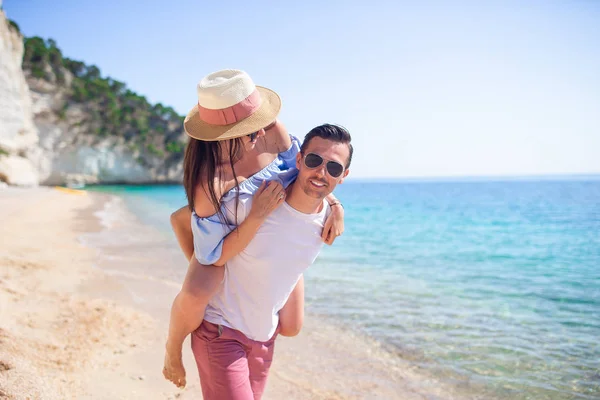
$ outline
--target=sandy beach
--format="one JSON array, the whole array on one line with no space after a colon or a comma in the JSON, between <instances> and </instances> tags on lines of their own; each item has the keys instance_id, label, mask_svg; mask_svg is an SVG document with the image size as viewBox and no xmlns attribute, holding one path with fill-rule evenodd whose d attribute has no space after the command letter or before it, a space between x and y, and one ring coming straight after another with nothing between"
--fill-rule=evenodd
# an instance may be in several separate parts
<instances>
[{"instance_id":1,"label":"sandy beach","mask_svg":"<svg viewBox=\"0 0 600 400\"><path fill-rule=\"evenodd\" d=\"M160 267L160 263L175 262L186 268L183 257L165 256L164 249L173 245L151 227L145 226L113 196L91 192L71 193L50 188L28 189L0 189L0 399L201 399L199 380L188 343L184 350L184 361L188 374L188 386L181 391L164 380L161 373L164 342L170 305L181 283L174 279L145 273L152 265ZM438 399L463 398L448 388L442 388L435 379L427 378L415 367L388 352L377 343L347 329L309 314L302 332L297 338L278 338L275 359L265 399ZM127 238L135 237L135 241L124 245L119 236Z\"/></svg>"}]
</instances>

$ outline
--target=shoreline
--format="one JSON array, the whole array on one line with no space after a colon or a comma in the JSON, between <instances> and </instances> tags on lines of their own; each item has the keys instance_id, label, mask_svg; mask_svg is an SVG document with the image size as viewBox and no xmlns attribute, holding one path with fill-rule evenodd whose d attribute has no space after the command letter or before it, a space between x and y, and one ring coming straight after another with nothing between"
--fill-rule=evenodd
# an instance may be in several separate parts
<instances>
[{"instance_id":1,"label":"shoreline","mask_svg":"<svg viewBox=\"0 0 600 400\"><path fill-rule=\"evenodd\" d=\"M54 398L76 397L109 398L179 399L200 398L201 390L188 339L184 346L184 360L189 384L184 390L177 389L163 378L161 373L164 341L171 302L180 285L177 275L161 272L165 264L182 262L183 258L157 230L142 223L117 196L95 192L80 196L46 188L33 189L10 189L0 191L0 204L4 212L2 234L12 239L3 241L0 262L18 271L0 277L0 300L2 315L0 327L2 345L0 354L0 393L15 399L31 397ZM264 398L315 399L356 399L360 398L443 399L468 398L457 394L457 390L424 375L418 367L396 356L382 344L327 318L307 313L305 325L299 337L278 339L276 354ZM37 291L34 299L25 302L27 288L39 288L41 274L31 264L39 252L45 253L41 261L50 267L42 268L45 290ZM24 240L17 238L35 227L45 227ZM36 310L36 316L24 321L16 317ZM37 358L27 352L28 346L35 346L41 357ZM65 318L61 327L60 320L68 310L70 318ZM52 338L52 347L47 347L47 336ZM71 346L78 350L64 354ZM30 380L25 386L17 379ZM53 379L33 379L37 375ZM180 271L184 274L186 265L182 263ZM56 305L59 313L49 312Z\"/></svg>"},{"instance_id":2,"label":"shoreline","mask_svg":"<svg viewBox=\"0 0 600 400\"><path fill-rule=\"evenodd\" d=\"M159 325L155 318L113 295L124 289L120 282L96 267L100 255L98 250L81 244L79 236L102 233L103 228L95 213L105 207L107 195L77 195L49 188L23 189L0 189L0 215L2 219L0 259L0 397L10 399L64 399L68 398L161 399L180 397L180 391L162 379L153 378L160 375L161 367L142 363L144 354L161 340Z\"/></svg>"}]
</instances>

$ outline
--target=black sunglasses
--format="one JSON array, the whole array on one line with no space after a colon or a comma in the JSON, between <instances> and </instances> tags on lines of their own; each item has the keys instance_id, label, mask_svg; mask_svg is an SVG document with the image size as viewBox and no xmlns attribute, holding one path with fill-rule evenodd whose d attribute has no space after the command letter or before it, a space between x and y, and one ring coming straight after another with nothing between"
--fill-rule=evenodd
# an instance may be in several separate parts
<instances>
[{"instance_id":1,"label":"black sunglasses","mask_svg":"<svg viewBox=\"0 0 600 400\"><path fill-rule=\"evenodd\" d=\"M312 169L316 168L322 165L325 160L320 155L313 153L307 153L304 158L304 163L307 168ZM326 166L327 171L332 177L337 178L341 176L344 171L344 166L336 161L327 161Z\"/></svg>"}]
</instances>

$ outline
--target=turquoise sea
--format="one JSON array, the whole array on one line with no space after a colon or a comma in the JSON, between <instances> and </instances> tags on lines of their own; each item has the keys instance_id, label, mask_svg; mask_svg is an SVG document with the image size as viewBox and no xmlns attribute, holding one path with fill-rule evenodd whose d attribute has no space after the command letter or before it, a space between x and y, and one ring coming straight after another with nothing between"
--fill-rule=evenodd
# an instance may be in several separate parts
<instances>
[{"instance_id":1,"label":"turquoise sea","mask_svg":"<svg viewBox=\"0 0 600 400\"><path fill-rule=\"evenodd\" d=\"M323 315L380 341L399 357L451 384L468 386L476 398L537 399L600 399L600 177L573 178L439 181L348 181L336 189L336 194L343 202L346 212L346 232L332 247L325 246L317 262L307 273L307 312ZM169 232L168 215L186 202L182 186L114 186L92 188L118 194L139 218L165 232Z\"/></svg>"}]
</instances>

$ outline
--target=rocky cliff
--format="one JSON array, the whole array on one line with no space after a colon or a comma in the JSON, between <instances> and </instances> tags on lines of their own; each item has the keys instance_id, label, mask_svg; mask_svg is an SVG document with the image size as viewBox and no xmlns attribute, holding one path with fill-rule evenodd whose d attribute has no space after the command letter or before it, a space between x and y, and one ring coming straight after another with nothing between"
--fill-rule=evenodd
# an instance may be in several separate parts
<instances>
[{"instance_id":1,"label":"rocky cliff","mask_svg":"<svg viewBox=\"0 0 600 400\"><path fill-rule=\"evenodd\" d=\"M38 145L38 133L33 121L33 116L31 100L27 83L21 67L24 49L23 40L16 26L9 24L2 10L0 10L0 180L15 185L37 185L39 178L39 165L40 151Z\"/></svg>"},{"instance_id":2,"label":"rocky cliff","mask_svg":"<svg viewBox=\"0 0 600 400\"><path fill-rule=\"evenodd\" d=\"M7 19L0 10L0 180L14 185L93 183L140 183L181 182L183 151L186 139L182 125L183 117L178 115L170 107L149 104L144 97L127 90L125 84L109 78L101 78L99 68L63 57L55 42L38 38L23 38L16 24Z\"/></svg>"}]
</instances>

